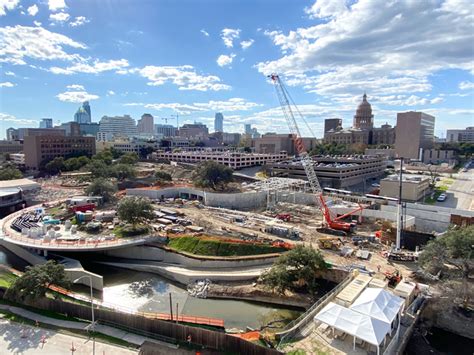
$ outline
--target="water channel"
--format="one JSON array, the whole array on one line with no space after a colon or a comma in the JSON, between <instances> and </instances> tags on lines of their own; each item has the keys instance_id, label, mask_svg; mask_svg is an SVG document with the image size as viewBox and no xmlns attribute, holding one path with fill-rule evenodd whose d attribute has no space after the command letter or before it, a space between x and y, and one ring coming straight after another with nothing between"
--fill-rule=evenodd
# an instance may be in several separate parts
<instances>
[{"instance_id":1,"label":"water channel","mask_svg":"<svg viewBox=\"0 0 474 355\"><path fill-rule=\"evenodd\" d=\"M81 260L85 269L103 276L104 280L103 295L104 302L126 308L147 312L170 313L170 307L169 294L171 293L174 315L177 307L180 315L200 316L224 319L226 328L246 329L246 327L259 328L265 318L276 318L287 317L290 313L295 319L302 311L265 304L233 300L200 299L189 296L183 287L157 274L140 272L111 267ZM0 262L21 270L27 265L24 261L0 246ZM74 286L75 291L88 295L88 287Z\"/></svg>"}]
</instances>

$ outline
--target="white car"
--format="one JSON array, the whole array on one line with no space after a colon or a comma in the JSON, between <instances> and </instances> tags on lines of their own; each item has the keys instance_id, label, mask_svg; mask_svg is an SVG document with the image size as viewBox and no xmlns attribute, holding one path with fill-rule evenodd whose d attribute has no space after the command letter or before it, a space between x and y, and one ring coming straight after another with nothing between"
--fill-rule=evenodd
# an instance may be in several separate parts
<instances>
[{"instance_id":1,"label":"white car","mask_svg":"<svg viewBox=\"0 0 474 355\"><path fill-rule=\"evenodd\" d=\"M439 195L437 199L437 201L442 202L446 200L447 196L445 193L443 193Z\"/></svg>"}]
</instances>

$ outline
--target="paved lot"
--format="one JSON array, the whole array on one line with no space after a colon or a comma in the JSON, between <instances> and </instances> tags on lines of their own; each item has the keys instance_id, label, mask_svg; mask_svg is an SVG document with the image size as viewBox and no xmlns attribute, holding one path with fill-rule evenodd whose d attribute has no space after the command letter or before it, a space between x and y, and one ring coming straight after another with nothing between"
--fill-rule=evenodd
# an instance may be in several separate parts
<instances>
[{"instance_id":1,"label":"paved lot","mask_svg":"<svg viewBox=\"0 0 474 355\"><path fill-rule=\"evenodd\" d=\"M0 319L0 354L33 354L54 355L58 354L87 355L92 354L93 345L91 340L76 336L71 336L58 333L52 330L21 325L4 319ZM107 355L121 355L138 354L137 350L131 350L95 341L96 354ZM74 345L74 351L71 350ZM44 344L41 340L44 339Z\"/></svg>"},{"instance_id":2,"label":"paved lot","mask_svg":"<svg viewBox=\"0 0 474 355\"><path fill-rule=\"evenodd\" d=\"M457 177L453 184L448 188L447 193L447 199L443 202L435 202L438 206L454 208L469 210L474 210L474 169L470 169L466 172L460 172Z\"/></svg>"}]
</instances>

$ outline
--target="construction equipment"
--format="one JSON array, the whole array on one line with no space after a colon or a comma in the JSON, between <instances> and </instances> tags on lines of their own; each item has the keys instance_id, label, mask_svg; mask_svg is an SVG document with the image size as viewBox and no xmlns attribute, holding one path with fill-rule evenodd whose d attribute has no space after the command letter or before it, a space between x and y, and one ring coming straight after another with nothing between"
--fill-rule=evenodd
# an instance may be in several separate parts
<instances>
[{"instance_id":1,"label":"construction equipment","mask_svg":"<svg viewBox=\"0 0 474 355\"><path fill-rule=\"evenodd\" d=\"M339 238L335 237L326 237L318 239L318 244L321 249L330 249L336 251L342 250L341 249L343 245L343 241Z\"/></svg>"},{"instance_id":2,"label":"construction equipment","mask_svg":"<svg viewBox=\"0 0 474 355\"><path fill-rule=\"evenodd\" d=\"M317 195L317 202L323 214L325 222L330 229L347 233L352 233L355 229L356 224L342 221L342 219L364 208L361 206L355 210L338 217L334 218L323 197L323 191L320 185L313 166L313 161L306 150L301 135L295 116L294 111L304 120L303 116L289 94L286 88L277 74L272 74L268 76L272 81L275 87L280 104L282 110L290 130L294 143L296 151L300 158L301 163L303 166L312 192Z\"/></svg>"},{"instance_id":3,"label":"construction equipment","mask_svg":"<svg viewBox=\"0 0 474 355\"><path fill-rule=\"evenodd\" d=\"M394 272L390 273L391 272L386 272L384 273L386 281L387 279L390 287L396 287L396 286L402 279L402 277L398 269L397 268Z\"/></svg>"},{"instance_id":4,"label":"construction equipment","mask_svg":"<svg viewBox=\"0 0 474 355\"><path fill-rule=\"evenodd\" d=\"M281 214L277 214L276 217L278 219L286 222L290 222L291 220L291 214L287 213L279 213Z\"/></svg>"}]
</instances>

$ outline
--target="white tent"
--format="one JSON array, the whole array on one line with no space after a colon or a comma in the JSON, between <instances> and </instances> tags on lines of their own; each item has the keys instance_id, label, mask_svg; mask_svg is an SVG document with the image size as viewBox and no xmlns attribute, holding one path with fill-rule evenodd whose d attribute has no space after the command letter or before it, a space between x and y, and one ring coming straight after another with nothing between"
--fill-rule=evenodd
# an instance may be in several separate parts
<instances>
[{"instance_id":1,"label":"white tent","mask_svg":"<svg viewBox=\"0 0 474 355\"><path fill-rule=\"evenodd\" d=\"M383 289L377 288L366 288L350 307L351 310L361 313L385 322L391 325L393 321L403 308L404 300Z\"/></svg>"},{"instance_id":2,"label":"white tent","mask_svg":"<svg viewBox=\"0 0 474 355\"><path fill-rule=\"evenodd\" d=\"M385 336L391 331L391 327L389 323L380 320L352 310L331 302L322 309L314 318L314 320L327 324L354 337L354 347L355 345L355 339L357 338L377 346L377 352L379 352L379 345L385 340Z\"/></svg>"}]
</instances>

